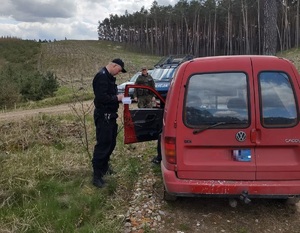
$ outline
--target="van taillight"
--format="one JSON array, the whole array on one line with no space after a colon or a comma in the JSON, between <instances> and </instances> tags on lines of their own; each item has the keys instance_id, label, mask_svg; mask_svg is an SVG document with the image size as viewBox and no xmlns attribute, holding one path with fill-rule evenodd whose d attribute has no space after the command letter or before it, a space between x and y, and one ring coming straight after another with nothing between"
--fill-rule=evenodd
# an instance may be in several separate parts
<instances>
[{"instance_id":1,"label":"van taillight","mask_svg":"<svg viewBox=\"0 0 300 233\"><path fill-rule=\"evenodd\" d=\"M165 137L164 143L165 145L164 144L165 149L165 153L166 159L168 163L175 164L176 162L176 157L175 146L176 138L174 137Z\"/></svg>"}]
</instances>

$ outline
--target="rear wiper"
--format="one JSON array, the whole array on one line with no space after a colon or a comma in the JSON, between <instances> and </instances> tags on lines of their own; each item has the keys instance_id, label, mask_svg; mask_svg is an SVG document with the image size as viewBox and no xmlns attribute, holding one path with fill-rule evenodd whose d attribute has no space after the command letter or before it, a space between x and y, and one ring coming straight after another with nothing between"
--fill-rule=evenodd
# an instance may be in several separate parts
<instances>
[{"instance_id":1,"label":"rear wiper","mask_svg":"<svg viewBox=\"0 0 300 233\"><path fill-rule=\"evenodd\" d=\"M216 126L227 124L226 122L218 122L218 123L211 125L208 126L204 128L199 129L195 129L193 132L193 134L197 134L211 128L218 127Z\"/></svg>"}]
</instances>

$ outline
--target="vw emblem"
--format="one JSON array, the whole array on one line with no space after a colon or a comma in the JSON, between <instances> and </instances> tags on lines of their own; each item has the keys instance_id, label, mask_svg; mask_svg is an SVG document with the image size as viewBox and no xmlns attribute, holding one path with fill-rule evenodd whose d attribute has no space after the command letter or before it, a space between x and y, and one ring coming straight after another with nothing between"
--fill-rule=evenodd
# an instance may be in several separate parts
<instances>
[{"instance_id":1,"label":"vw emblem","mask_svg":"<svg viewBox=\"0 0 300 233\"><path fill-rule=\"evenodd\" d=\"M242 131L239 131L236 135L236 140L240 142L242 142L246 140L246 133Z\"/></svg>"}]
</instances>

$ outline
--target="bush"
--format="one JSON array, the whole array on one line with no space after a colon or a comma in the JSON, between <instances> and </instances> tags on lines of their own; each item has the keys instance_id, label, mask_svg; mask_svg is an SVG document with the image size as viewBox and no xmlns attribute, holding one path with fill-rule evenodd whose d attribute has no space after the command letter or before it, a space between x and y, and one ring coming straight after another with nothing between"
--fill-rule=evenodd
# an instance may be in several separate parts
<instances>
[{"instance_id":1,"label":"bush","mask_svg":"<svg viewBox=\"0 0 300 233\"><path fill-rule=\"evenodd\" d=\"M17 75L11 67L5 67L5 69L0 72L0 107L6 107L11 108L20 98L20 94L18 85L15 79L14 79Z\"/></svg>"},{"instance_id":2,"label":"bush","mask_svg":"<svg viewBox=\"0 0 300 233\"><path fill-rule=\"evenodd\" d=\"M54 92L58 90L59 84L56 77L53 73L49 72L45 73L47 74L42 74L38 72L34 73L30 73L26 75L28 76L22 77L20 84L20 92L24 100L31 100L35 101L37 100L41 100L47 97L51 97L54 96Z\"/></svg>"},{"instance_id":3,"label":"bush","mask_svg":"<svg viewBox=\"0 0 300 233\"><path fill-rule=\"evenodd\" d=\"M37 71L24 69L24 67L17 65L9 65L4 67L0 73L0 107L12 107L16 103L22 100L26 101L30 100L32 101L41 100L47 97L52 97L57 90L59 86L57 79L54 73L50 72L43 74Z\"/></svg>"},{"instance_id":4,"label":"bush","mask_svg":"<svg viewBox=\"0 0 300 233\"><path fill-rule=\"evenodd\" d=\"M41 100L47 97L53 97L59 86L57 79L54 73L50 72L43 74L36 70L38 57L40 53L40 43L28 40L26 41L14 38L0 38L0 52L1 50L0 58L1 62L0 71L0 107L11 107L20 101L26 101L30 100L32 101Z\"/></svg>"},{"instance_id":5,"label":"bush","mask_svg":"<svg viewBox=\"0 0 300 233\"><path fill-rule=\"evenodd\" d=\"M10 82L12 81L2 80L0 77L0 107L5 107L10 108L14 106L14 104L18 102L20 98L18 97L20 97L16 83Z\"/></svg>"},{"instance_id":6,"label":"bush","mask_svg":"<svg viewBox=\"0 0 300 233\"><path fill-rule=\"evenodd\" d=\"M42 89L44 92L44 97L53 97L55 92L57 91L59 87L59 83L58 83L56 75L52 72L47 72L44 76L43 74L42 83Z\"/></svg>"}]
</instances>

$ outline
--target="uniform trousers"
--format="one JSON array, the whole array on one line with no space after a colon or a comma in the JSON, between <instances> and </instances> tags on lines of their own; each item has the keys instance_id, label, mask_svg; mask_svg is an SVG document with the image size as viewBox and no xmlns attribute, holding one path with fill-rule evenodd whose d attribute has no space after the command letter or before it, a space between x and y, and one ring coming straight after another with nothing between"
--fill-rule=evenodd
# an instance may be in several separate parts
<instances>
[{"instance_id":1,"label":"uniform trousers","mask_svg":"<svg viewBox=\"0 0 300 233\"><path fill-rule=\"evenodd\" d=\"M104 113L95 109L94 114L94 122L96 129L96 144L94 148L93 156L92 161L94 178L99 178L105 175L109 169L109 165L110 157L116 145L116 142L118 126L116 122L116 118L117 114Z\"/></svg>"}]
</instances>

